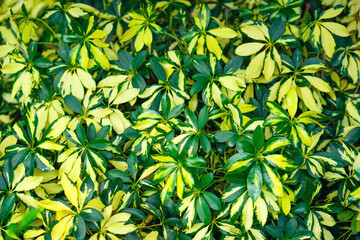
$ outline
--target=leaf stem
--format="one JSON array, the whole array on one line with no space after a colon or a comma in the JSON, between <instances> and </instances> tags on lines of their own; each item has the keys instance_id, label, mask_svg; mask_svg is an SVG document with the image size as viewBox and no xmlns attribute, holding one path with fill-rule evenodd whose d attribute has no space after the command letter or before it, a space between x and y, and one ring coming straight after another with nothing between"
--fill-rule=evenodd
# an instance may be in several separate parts
<instances>
[{"instance_id":1,"label":"leaf stem","mask_svg":"<svg viewBox=\"0 0 360 240\"><path fill-rule=\"evenodd\" d=\"M42 23L51 31L55 38L57 38L60 43L61 41L61 39L56 33L46 22L39 18L35 18L35 20L40 21Z\"/></svg>"}]
</instances>

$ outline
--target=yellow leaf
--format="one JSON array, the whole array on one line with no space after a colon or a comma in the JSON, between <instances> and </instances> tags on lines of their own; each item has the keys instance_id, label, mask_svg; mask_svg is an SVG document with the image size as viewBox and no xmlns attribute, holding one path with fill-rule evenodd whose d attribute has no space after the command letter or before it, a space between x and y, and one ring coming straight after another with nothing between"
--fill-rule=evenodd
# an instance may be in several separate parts
<instances>
[{"instance_id":1,"label":"yellow leaf","mask_svg":"<svg viewBox=\"0 0 360 240\"><path fill-rule=\"evenodd\" d=\"M241 31L243 32L249 37L253 39L258 40L266 41L265 35L264 34L260 29L258 26L252 25L246 25L242 27L241 26Z\"/></svg>"},{"instance_id":2,"label":"yellow leaf","mask_svg":"<svg viewBox=\"0 0 360 240\"><path fill-rule=\"evenodd\" d=\"M236 91L241 91L241 88L239 87L237 79L238 77L231 75L233 76L220 76L218 79L222 86L229 89L229 90Z\"/></svg>"},{"instance_id":3,"label":"yellow leaf","mask_svg":"<svg viewBox=\"0 0 360 240\"><path fill-rule=\"evenodd\" d=\"M66 174L63 174L61 178L61 184L64 190L64 192L67 198L73 206L74 205L78 210L78 194L76 186L70 180Z\"/></svg>"},{"instance_id":4,"label":"yellow leaf","mask_svg":"<svg viewBox=\"0 0 360 240\"><path fill-rule=\"evenodd\" d=\"M335 45L336 47L335 41L333 37L329 31L326 28L322 27L321 28L321 42L324 49L325 54L331 59L335 51Z\"/></svg>"},{"instance_id":5,"label":"yellow leaf","mask_svg":"<svg viewBox=\"0 0 360 240\"><path fill-rule=\"evenodd\" d=\"M51 233L51 239L58 240L64 240L67 236L69 232L73 225L73 221L74 217L71 215L70 215L63 218L52 228Z\"/></svg>"},{"instance_id":6,"label":"yellow leaf","mask_svg":"<svg viewBox=\"0 0 360 240\"><path fill-rule=\"evenodd\" d=\"M317 100L314 99L312 91L307 87L300 87L301 96L302 96L301 98L305 104L309 109L313 111L320 112L322 111L322 106L315 101Z\"/></svg>"},{"instance_id":7,"label":"yellow leaf","mask_svg":"<svg viewBox=\"0 0 360 240\"><path fill-rule=\"evenodd\" d=\"M262 226L264 226L267 220L268 215L268 211L266 203L261 197L258 197L254 203L254 208L257 219L258 219Z\"/></svg>"},{"instance_id":8,"label":"yellow leaf","mask_svg":"<svg viewBox=\"0 0 360 240\"><path fill-rule=\"evenodd\" d=\"M71 209L63 203L59 201L55 201L48 199L44 199L46 200L39 201L38 204L41 207L45 209L47 209L53 211L70 211L71 213Z\"/></svg>"},{"instance_id":9,"label":"yellow leaf","mask_svg":"<svg viewBox=\"0 0 360 240\"><path fill-rule=\"evenodd\" d=\"M149 27L146 27L144 35L144 41L145 45L150 46L152 42L152 33Z\"/></svg>"},{"instance_id":10,"label":"yellow leaf","mask_svg":"<svg viewBox=\"0 0 360 240\"><path fill-rule=\"evenodd\" d=\"M89 38L102 38L106 37L106 33L102 30L96 30L87 37Z\"/></svg>"},{"instance_id":11,"label":"yellow leaf","mask_svg":"<svg viewBox=\"0 0 360 240\"><path fill-rule=\"evenodd\" d=\"M294 118L296 111L297 113L298 103L298 98L295 87L293 88L288 92L286 100L287 102L288 111L291 118L291 119Z\"/></svg>"},{"instance_id":12,"label":"yellow leaf","mask_svg":"<svg viewBox=\"0 0 360 240\"><path fill-rule=\"evenodd\" d=\"M312 140L311 136L310 136L304 128L299 126L300 125L295 125L297 132L300 138L303 142L305 144L308 146L311 146Z\"/></svg>"},{"instance_id":13,"label":"yellow leaf","mask_svg":"<svg viewBox=\"0 0 360 240\"><path fill-rule=\"evenodd\" d=\"M349 116L353 118L355 120L360 123L360 113L359 111L351 100L349 100L346 106L346 110Z\"/></svg>"},{"instance_id":14,"label":"yellow leaf","mask_svg":"<svg viewBox=\"0 0 360 240\"><path fill-rule=\"evenodd\" d=\"M91 44L90 45L90 50L93 56L96 61L104 70L108 70L110 66L110 64L105 54L97 47Z\"/></svg>"},{"instance_id":15,"label":"yellow leaf","mask_svg":"<svg viewBox=\"0 0 360 240\"><path fill-rule=\"evenodd\" d=\"M96 85L94 80L91 75L87 72L83 70L80 68L79 67L76 71L77 74L79 79L84 87L91 90L95 90L96 89Z\"/></svg>"},{"instance_id":16,"label":"yellow leaf","mask_svg":"<svg viewBox=\"0 0 360 240\"><path fill-rule=\"evenodd\" d=\"M264 68L263 71L266 82L267 81L271 80L272 77L274 73L275 69L275 61L272 59L271 54L267 54L265 60Z\"/></svg>"},{"instance_id":17,"label":"yellow leaf","mask_svg":"<svg viewBox=\"0 0 360 240\"><path fill-rule=\"evenodd\" d=\"M209 35L206 35L206 43L207 47L210 52L214 53L218 60L220 60L222 54L222 50L217 40L213 37Z\"/></svg>"},{"instance_id":18,"label":"yellow leaf","mask_svg":"<svg viewBox=\"0 0 360 240\"><path fill-rule=\"evenodd\" d=\"M17 139L14 135L10 135L3 139L3 140L0 144L0 158L4 156L5 154L5 150L8 146L15 145L17 141Z\"/></svg>"},{"instance_id":19,"label":"yellow leaf","mask_svg":"<svg viewBox=\"0 0 360 240\"><path fill-rule=\"evenodd\" d=\"M157 231L153 231L149 233L145 236L144 240L153 240L158 239L158 237L159 233Z\"/></svg>"},{"instance_id":20,"label":"yellow leaf","mask_svg":"<svg viewBox=\"0 0 360 240\"><path fill-rule=\"evenodd\" d=\"M332 33L339 36L344 37L346 37L350 35L350 34L347 28L344 26L338 23L334 22L325 22L321 24L326 28Z\"/></svg>"},{"instance_id":21,"label":"yellow leaf","mask_svg":"<svg viewBox=\"0 0 360 240\"><path fill-rule=\"evenodd\" d=\"M332 89L329 84L320 78L314 76L304 75L305 79L309 81L309 83L320 91L325 92L331 92L332 90Z\"/></svg>"},{"instance_id":22,"label":"yellow leaf","mask_svg":"<svg viewBox=\"0 0 360 240\"><path fill-rule=\"evenodd\" d=\"M59 151L64 148L64 146L60 144L50 141L47 141L43 142L39 145L37 146L40 148L50 150L54 150Z\"/></svg>"},{"instance_id":23,"label":"yellow leaf","mask_svg":"<svg viewBox=\"0 0 360 240\"><path fill-rule=\"evenodd\" d=\"M113 102L113 104L120 104L124 103L129 102L133 99L137 97L141 89L139 88L131 88L119 93L116 97Z\"/></svg>"},{"instance_id":24,"label":"yellow leaf","mask_svg":"<svg viewBox=\"0 0 360 240\"><path fill-rule=\"evenodd\" d=\"M249 79L255 78L259 77L263 68L265 55L265 51L262 51L262 52L255 56L251 61L248 66L246 70L246 77Z\"/></svg>"},{"instance_id":25,"label":"yellow leaf","mask_svg":"<svg viewBox=\"0 0 360 240\"><path fill-rule=\"evenodd\" d=\"M14 62L16 63L9 63L5 65L1 68L1 71L5 74L13 74L18 72L24 68L26 66L22 63L18 63Z\"/></svg>"},{"instance_id":26,"label":"yellow leaf","mask_svg":"<svg viewBox=\"0 0 360 240\"><path fill-rule=\"evenodd\" d=\"M220 27L218 28L209 30L209 33L218 37L225 38L233 38L237 36L238 35L235 31L230 28L224 27Z\"/></svg>"},{"instance_id":27,"label":"yellow leaf","mask_svg":"<svg viewBox=\"0 0 360 240\"><path fill-rule=\"evenodd\" d=\"M141 50L142 49L144 45L144 40L145 30L144 28L140 30L136 38L135 43L135 49L137 52Z\"/></svg>"},{"instance_id":28,"label":"yellow leaf","mask_svg":"<svg viewBox=\"0 0 360 240\"><path fill-rule=\"evenodd\" d=\"M247 201L244 206L242 211L241 218L241 223L244 227L246 231L250 229L253 223L253 219L254 211L253 202L252 198L248 198Z\"/></svg>"},{"instance_id":29,"label":"yellow leaf","mask_svg":"<svg viewBox=\"0 0 360 240\"><path fill-rule=\"evenodd\" d=\"M252 43L248 43L242 44L236 48L235 53L240 56L249 56L256 53L262 48L263 48L265 44L256 42L250 42Z\"/></svg>"},{"instance_id":30,"label":"yellow leaf","mask_svg":"<svg viewBox=\"0 0 360 240\"><path fill-rule=\"evenodd\" d=\"M221 99L221 92L218 86L214 83L213 82L211 90L212 96L213 99L216 104L221 108L223 108L222 102Z\"/></svg>"},{"instance_id":31,"label":"yellow leaf","mask_svg":"<svg viewBox=\"0 0 360 240\"><path fill-rule=\"evenodd\" d=\"M335 8L331 8L323 12L322 16L318 19L322 20L320 19L326 19L333 18L340 14L344 9L344 7L337 7Z\"/></svg>"},{"instance_id":32,"label":"yellow leaf","mask_svg":"<svg viewBox=\"0 0 360 240\"><path fill-rule=\"evenodd\" d=\"M37 187L41 182L43 177L39 176L29 176L31 177L26 177L18 184L14 190L15 191L19 192L24 191L28 191L33 189Z\"/></svg>"},{"instance_id":33,"label":"yellow leaf","mask_svg":"<svg viewBox=\"0 0 360 240\"><path fill-rule=\"evenodd\" d=\"M88 51L85 45L85 43L81 48L80 53L80 57L79 62L80 66L84 68L86 70L87 70L89 61Z\"/></svg>"}]
</instances>

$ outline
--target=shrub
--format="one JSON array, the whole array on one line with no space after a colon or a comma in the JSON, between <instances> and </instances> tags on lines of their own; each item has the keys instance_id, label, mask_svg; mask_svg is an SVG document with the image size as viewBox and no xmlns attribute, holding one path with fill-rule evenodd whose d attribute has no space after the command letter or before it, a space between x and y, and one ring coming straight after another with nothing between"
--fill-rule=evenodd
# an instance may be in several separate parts
<instances>
[{"instance_id":1,"label":"shrub","mask_svg":"<svg viewBox=\"0 0 360 240\"><path fill-rule=\"evenodd\" d=\"M360 134L359 86L360 52L359 1L304 1L298 0L230 1L87 1L82 2L60 1L5 1L0 8L0 92L0 239L182 239L360 239L360 190L359 186L360 168L359 138Z\"/></svg>"}]
</instances>

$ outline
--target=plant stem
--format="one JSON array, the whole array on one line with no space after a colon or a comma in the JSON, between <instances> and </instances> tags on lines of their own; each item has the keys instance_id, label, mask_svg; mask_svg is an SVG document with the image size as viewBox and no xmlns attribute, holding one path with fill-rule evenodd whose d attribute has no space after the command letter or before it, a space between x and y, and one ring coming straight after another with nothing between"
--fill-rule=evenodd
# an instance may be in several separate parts
<instances>
[{"instance_id":1,"label":"plant stem","mask_svg":"<svg viewBox=\"0 0 360 240\"><path fill-rule=\"evenodd\" d=\"M57 38L60 43L61 41L60 37L56 34L56 33L46 22L39 18L35 18L35 20L37 20L44 24L52 33L55 37L56 38Z\"/></svg>"}]
</instances>

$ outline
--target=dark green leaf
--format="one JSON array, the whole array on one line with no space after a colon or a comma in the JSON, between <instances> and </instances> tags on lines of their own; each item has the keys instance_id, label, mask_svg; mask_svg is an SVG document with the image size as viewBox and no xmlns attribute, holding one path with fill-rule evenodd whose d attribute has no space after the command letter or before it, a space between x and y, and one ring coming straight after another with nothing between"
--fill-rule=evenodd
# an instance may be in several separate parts
<instances>
[{"instance_id":1,"label":"dark green leaf","mask_svg":"<svg viewBox=\"0 0 360 240\"><path fill-rule=\"evenodd\" d=\"M210 76L211 74L209 67L202 61L200 59L196 58L193 59L193 64L195 68L198 72L207 76Z\"/></svg>"},{"instance_id":2,"label":"dark green leaf","mask_svg":"<svg viewBox=\"0 0 360 240\"><path fill-rule=\"evenodd\" d=\"M73 221L74 231L74 237L77 239L81 240L85 238L86 232L86 227L85 222L82 216L80 215L76 215Z\"/></svg>"},{"instance_id":3,"label":"dark green leaf","mask_svg":"<svg viewBox=\"0 0 360 240\"><path fill-rule=\"evenodd\" d=\"M258 163L256 163L251 169L248 175L247 180L247 188L250 196L253 200L254 201L258 198L261 193L262 189L263 182L261 169Z\"/></svg>"},{"instance_id":4,"label":"dark green leaf","mask_svg":"<svg viewBox=\"0 0 360 240\"><path fill-rule=\"evenodd\" d=\"M150 63L151 69L152 71L158 79L164 82L166 82L167 78L166 72L165 71L161 64L156 60L153 58L151 58Z\"/></svg>"},{"instance_id":5,"label":"dark green leaf","mask_svg":"<svg viewBox=\"0 0 360 240\"><path fill-rule=\"evenodd\" d=\"M285 237L282 231L277 227L272 225L268 225L264 227L266 228L266 229L269 234L273 237L277 239L285 239Z\"/></svg>"},{"instance_id":6,"label":"dark green leaf","mask_svg":"<svg viewBox=\"0 0 360 240\"><path fill-rule=\"evenodd\" d=\"M207 202L210 208L214 209L215 210L221 210L221 203L217 196L214 194L210 192L204 191L202 194L204 198Z\"/></svg>"},{"instance_id":7,"label":"dark green leaf","mask_svg":"<svg viewBox=\"0 0 360 240\"><path fill-rule=\"evenodd\" d=\"M66 43L61 42L59 46L59 53L62 59L66 62L70 62L70 50Z\"/></svg>"},{"instance_id":8,"label":"dark green leaf","mask_svg":"<svg viewBox=\"0 0 360 240\"><path fill-rule=\"evenodd\" d=\"M211 215L209 207L207 203L204 198L200 195L196 200L196 208L200 221L201 221L206 224L209 224L211 220Z\"/></svg>"},{"instance_id":9,"label":"dark green leaf","mask_svg":"<svg viewBox=\"0 0 360 240\"><path fill-rule=\"evenodd\" d=\"M101 212L96 209L92 208L86 208L82 210L81 215L86 221L95 222L97 222L103 219L103 214L102 216Z\"/></svg>"},{"instance_id":10,"label":"dark green leaf","mask_svg":"<svg viewBox=\"0 0 360 240\"><path fill-rule=\"evenodd\" d=\"M142 220L146 218L146 216L141 210L134 208L126 208L120 212L124 212L129 213L133 216L131 218L134 220Z\"/></svg>"},{"instance_id":11,"label":"dark green leaf","mask_svg":"<svg viewBox=\"0 0 360 240\"><path fill-rule=\"evenodd\" d=\"M253 134L253 142L255 147L257 151L260 151L264 145L264 143L265 139L263 130L261 126L257 126Z\"/></svg>"},{"instance_id":12,"label":"dark green leaf","mask_svg":"<svg viewBox=\"0 0 360 240\"><path fill-rule=\"evenodd\" d=\"M4 223L5 220L13 210L13 209L15 206L15 194L11 194L10 196L6 197L4 197L2 203L0 213L0 222L3 223Z\"/></svg>"},{"instance_id":13,"label":"dark green leaf","mask_svg":"<svg viewBox=\"0 0 360 240\"><path fill-rule=\"evenodd\" d=\"M208 138L205 134L200 134L200 144L202 148L206 153L210 153L211 149L211 144Z\"/></svg>"},{"instance_id":14,"label":"dark green leaf","mask_svg":"<svg viewBox=\"0 0 360 240\"><path fill-rule=\"evenodd\" d=\"M127 159L127 163L129 171L132 175L135 179L137 174L138 168L138 163L136 154L133 152L131 152Z\"/></svg>"},{"instance_id":15,"label":"dark green leaf","mask_svg":"<svg viewBox=\"0 0 360 240\"><path fill-rule=\"evenodd\" d=\"M297 228L297 220L294 218L291 219L287 222L285 230L285 234L286 238L289 238L296 232Z\"/></svg>"},{"instance_id":16,"label":"dark green leaf","mask_svg":"<svg viewBox=\"0 0 360 240\"><path fill-rule=\"evenodd\" d=\"M284 34L286 30L285 25L281 17L278 17L272 24L269 31L270 38L275 41L279 38Z\"/></svg>"},{"instance_id":17,"label":"dark green leaf","mask_svg":"<svg viewBox=\"0 0 360 240\"><path fill-rule=\"evenodd\" d=\"M71 95L66 95L64 99L65 105L71 110L77 113L83 114L82 105L79 100L75 97Z\"/></svg>"},{"instance_id":18,"label":"dark green leaf","mask_svg":"<svg viewBox=\"0 0 360 240\"><path fill-rule=\"evenodd\" d=\"M203 189L209 186L210 182L211 183L213 179L213 175L212 173L208 173L204 175L200 181L200 183L199 188L202 189Z\"/></svg>"},{"instance_id":19,"label":"dark green leaf","mask_svg":"<svg viewBox=\"0 0 360 240\"><path fill-rule=\"evenodd\" d=\"M239 56L236 56L234 57L228 61L228 62L225 66L223 70L224 74L230 74L234 72L240 68L243 62L243 57Z\"/></svg>"},{"instance_id":20,"label":"dark green leaf","mask_svg":"<svg viewBox=\"0 0 360 240\"><path fill-rule=\"evenodd\" d=\"M237 133L230 131L219 131L214 134L214 137L217 142L225 142L227 141Z\"/></svg>"},{"instance_id":21,"label":"dark green leaf","mask_svg":"<svg viewBox=\"0 0 360 240\"><path fill-rule=\"evenodd\" d=\"M208 119L208 110L207 106L205 106L200 110L199 115L198 122L198 126L199 130L202 130L204 127Z\"/></svg>"},{"instance_id":22,"label":"dark green leaf","mask_svg":"<svg viewBox=\"0 0 360 240\"><path fill-rule=\"evenodd\" d=\"M109 146L110 146L110 142L108 140L102 139L96 139L92 141L87 144L88 147L96 149L103 149Z\"/></svg>"},{"instance_id":23,"label":"dark green leaf","mask_svg":"<svg viewBox=\"0 0 360 240\"><path fill-rule=\"evenodd\" d=\"M143 63L146 58L147 54L147 51L140 51L139 53L138 51L132 61L132 70L134 70L134 71L138 69Z\"/></svg>"},{"instance_id":24,"label":"dark green leaf","mask_svg":"<svg viewBox=\"0 0 360 240\"><path fill-rule=\"evenodd\" d=\"M39 57L41 58L37 58L34 62L34 64L36 67L43 68L48 68L52 66L53 64L50 60L44 57Z\"/></svg>"},{"instance_id":25,"label":"dark green leaf","mask_svg":"<svg viewBox=\"0 0 360 240\"><path fill-rule=\"evenodd\" d=\"M29 59L32 60L36 57L37 51L37 43L36 41L32 41L30 44L29 49Z\"/></svg>"}]
</instances>

